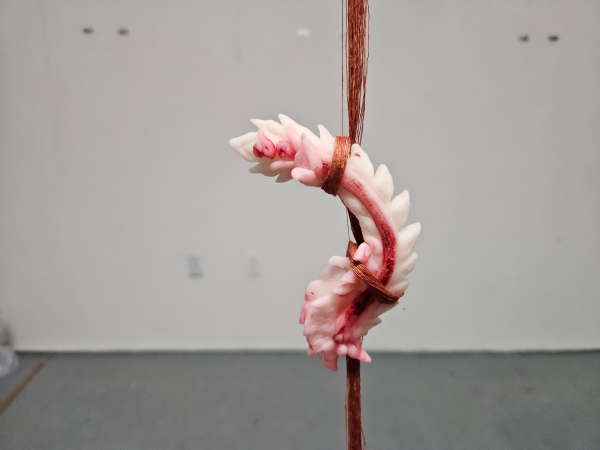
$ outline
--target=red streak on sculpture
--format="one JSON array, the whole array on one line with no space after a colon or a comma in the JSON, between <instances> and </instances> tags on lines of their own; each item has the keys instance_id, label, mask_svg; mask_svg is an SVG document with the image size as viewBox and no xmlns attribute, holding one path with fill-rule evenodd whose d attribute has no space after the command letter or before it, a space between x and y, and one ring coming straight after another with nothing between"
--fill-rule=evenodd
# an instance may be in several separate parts
<instances>
[{"instance_id":1,"label":"red streak on sculpture","mask_svg":"<svg viewBox=\"0 0 600 450\"><path fill-rule=\"evenodd\" d=\"M363 185L356 179L345 175L342 181L342 187L355 196L364 206L373 220L380 235L382 246L382 258L381 265L376 276L384 285L388 282L394 269L396 254L396 240L395 231L385 214L380 208L376 200L367 194ZM361 314L369 304L376 300L370 295L367 290L358 296L353 302L351 307L345 312L346 319L344 324L340 329L344 328L351 321Z\"/></svg>"}]
</instances>

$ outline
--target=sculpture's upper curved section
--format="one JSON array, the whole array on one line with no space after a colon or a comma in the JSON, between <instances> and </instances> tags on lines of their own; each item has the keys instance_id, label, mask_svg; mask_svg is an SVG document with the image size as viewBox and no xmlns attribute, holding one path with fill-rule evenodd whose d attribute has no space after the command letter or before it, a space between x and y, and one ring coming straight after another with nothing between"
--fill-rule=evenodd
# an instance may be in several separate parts
<instances>
[{"instance_id":1,"label":"sculpture's upper curved section","mask_svg":"<svg viewBox=\"0 0 600 450\"><path fill-rule=\"evenodd\" d=\"M324 180L327 173L322 163L331 161L333 146L335 139L323 126L319 125L320 137L316 136L308 129L300 125L285 115L279 115L280 121L254 119L250 121L259 129L255 132L250 132L230 140L230 144L245 160L258 163L250 169L252 173L260 173L267 176L277 176L277 182L287 181L293 177L299 181L312 186L319 186Z\"/></svg>"},{"instance_id":2,"label":"sculpture's upper curved section","mask_svg":"<svg viewBox=\"0 0 600 450\"><path fill-rule=\"evenodd\" d=\"M409 194L405 190L392 199L394 187L392 178L386 166L382 164L375 170L367 155L358 144L353 144L338 194L343 203L359 220L365 243L360 245L353 258L363 263L395 295L402 296L408 285L407 276L416 264L417 256L413 249L421 228L419 223L404 226L409 210ZM380 322L379 315L394 306L378 302L368 291L368 286L354 276L348 257L332 257L321 278L308 284L300 319L309 347L309 353L319 353L324 364L333 370L337 369L337 355L347 355L365 361L371 361L368 355L362 348L362 337L374 326ZM249 170L269 176L276 176L279 183L293 178L306 185L320 187L326 178L331 163L335 138L320 124L318 137L285 115L279 115L280 121L254 119L250 121L259 129L230 140L230 144L245 159L256 164Z\"/></svg>"}]
</instances>

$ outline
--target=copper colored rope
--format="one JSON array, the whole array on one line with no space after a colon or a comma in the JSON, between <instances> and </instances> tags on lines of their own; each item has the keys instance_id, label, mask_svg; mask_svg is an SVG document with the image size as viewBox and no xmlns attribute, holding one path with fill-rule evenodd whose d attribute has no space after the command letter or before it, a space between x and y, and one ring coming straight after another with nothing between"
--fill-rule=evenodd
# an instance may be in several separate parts
<instances>
[{"instance_id":1,"label":"copper colored rope","mask_svg":"<svg viewBox=\"0 0 600 450\"><path fill-rule=\"evenodd\" d=\"M346 356L347 375L346 390L346 402L347 450L362 450L364 438L362 427L361 408L360 364L359 360Z\"/></svg>"},{"instance_id":2,"label":"copper colored rope","mask_svg":"<svg viewBox=\"0 0 600 450\"><path fill-rule=\"evenodd\" d=\"M342 48L343 52L342 75L342 91L344 87L344 81L346 81L346 95L350 142L361 144L363 131L366 100L366 86L369 52L369 0L342 0L342 14L346 13L346 21L342 23ZM348 212L353 234L358 245L364 241L357 218L349 211Z\"/></svg>"},{"instance_id":3,"label":"copper colored rope","mask_svg":"<svg viewBox=\"0 0 600 450\"><path fill-rule=\"evenodd\" d=\"M365 110L366 84L369 53L368 47L369 37L368 29L369 9L368 0L346 0L346 36L345 43L346 57L347 105L349 128L349 135L352 143L362 143L362 138Z\"/></svg>"},{"instance_id":4,"label":"copper colored rope","mask_svg":"<svg viewBox=\"0 0 600 450\"><path fill-rule=\"evenodd\" d=\"M331 195L336 195L341 183L347 163L350 152L351 144L348 136L336 136L331 164L329 168L328 174L321 188Z\"/></svg>"},{"instance_id":5,"label":"copper colored rope","mask_svg":"<svg viewBox=\"0 0 600 450\"><path fill-rule=\"evenodd\" d=\"M366 265L353 259L353 257L358 247L356 243L350 241L348 244L347 253L348 258L350 259L351 267L355 276L363 281L367 284L377 300L383 303L390 304L394 304L401 297L390 292L371 271L370 272Z\"/></svg>"},{"instance_id":6,"label":"copper colored rope","mask_svg":"<svg viewBox=\"0 0 600 450\"><path fill-rule=\"evenodd\" d=\"M368 35L369 5L368 0L342 0L342 14L346 11L346 19L345 28L342 32L343 59L345 56L345 66L342 62L342 91L344 87L344 78L347 82L346 91L350 144L355 143L361 144L364 123L366 86L368 55ZM363 450L364 437L362 425L360 376L360 362L346 355L346 377L347 381L346 400L347 450ZM348 214L354 237L358 245L363 242L363 236L358 219L348 209ZM344 77L344 68L347 73Z\"/></svg>"}]
</instances>

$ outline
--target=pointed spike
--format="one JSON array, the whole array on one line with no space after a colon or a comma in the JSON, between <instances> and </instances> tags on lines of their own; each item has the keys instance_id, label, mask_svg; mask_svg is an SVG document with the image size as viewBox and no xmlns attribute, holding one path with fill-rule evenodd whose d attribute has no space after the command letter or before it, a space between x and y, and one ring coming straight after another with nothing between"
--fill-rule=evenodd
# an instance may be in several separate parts
<instances>
[{"instance_id":1,"label":"pointed spike","mask_svg":"<svg viewBox=\"0 0 600 450\"><path fill-rule=\"evenodd\" d=\"M371 255L371 249L369 245L365 242L362 242L356 251L353 259L362 263L366 263L367 262Z\"/></svg>"},{"instance_id":2,"label":"pointed spike","mask_svg":"<svg viewBox=\"0 0 600 450\"><path fill-rule=\"evenodd\" d=\"M387 202L391 199L393 192L394 188L393 181L392 177L386 165L382 164L377 168L374 178L374 182L375 188L380 198L383 202Z\"/></svg>"},{"instance_id":3,"label":"pointed spike","mask_svg":"<svg viewBox=\"0 0 600 450\"><path fill-rule=\"evenodd\" d=\"M311 186L315 186L318 184L318 180L316 176L313 171L306 169L296 167L291 172L291 176L298 181L304 184Z\"/></svg>"},{"instance_id":4,"label":"pointed spike","mask_svg":"<svg viewBox=\"0 0 600 450\"><path fill-rule=\"evenodd\" d=\"M358 359L360 355L360 351L356 345L352 344L351 343L348 347L348 355L353 358L356 359Z\"/></svg>"},{"instance_id":5,"label":"pointed spike","mask_svg":"<svg viewBox=\"0 0 600 450\"><path fill-rule=\"evenodd\" d=\"M276 121L270 120L255 119L251 119L250 122L255 125L258 129L263 131L269 139L275 143L284 138L285 136L284 129L282 125Z\"/></svg>"},{"instance_id":6,"label":"pointed spike","mask_svg":"<svg viewBox=\"0 0 600 450\"><path fill-rule=\"evenodd\" d=\"M397 294L395 295L400 295L404 293L408 287L409 285L409 280L407 279L403 279L396 283L392 283L387 287L393 292Z\"/></svg>"},{"instance_id":7,"label":"pointed spike","mask_svg":"<svg viewBox=\"0 0 600 450\"><path fill-rule=\"evenodd\" d=\"M302 134L307 134L315 140L318 138L309 129L298 124L294 120L283 114L278 115L281 124L285 133L287 133L289 138L291 139L294 146L296 147L300 144L294 140ZM289 136L292 132L298 136Z\"/></svg>"},{"instance_id":8,"label":"pointed spike","mask_svg":"<svg viewBox=\"0 0 600 450\"><path fill-rule=\"evenodd\" d=\"M354 283L356 280L356 278L353 272L352 270L348 271L341 277L340 281L343 283Z\"/></svg>"},{"instance_id":9,"label":"pointed spike","mask_svg":"<svg viewBox=\"0 0 600 450\"><path fill-rule=\"evenodd\" d=\"M352 285L344 284L339 284L333 289L333 293L337 295L342 296L346 295L352 291L353 287Z\"/></svg>"},{"instance_id":10,"label":"pointed spike","mask_svg":"<svg viewBox=\"0 0 600 450\"><path fill-rule=\"evenodd\" d=\"M392 291L396 292L399 283L403 282L407 277L414 269L416 265L418 259L418 255L415 251L411 253L402 261L401 256L397 250L397 264L395 268L391 278L389 282L389 287Z\"/></svg>"},{"instance_id":11,"label":"pointed spike","mask_svg":"<svg viewBox=\"0 0 600 450\"><path fill-rule=\"evenodd\" d=\"M249 132L240 136L232 138L228 141L231 147L236 148L243 146L251 146L256 139L257 135L257 132Z\"/></svg>"},{"instance_id":12,"label":"pointed spike","mask_svg":"<svg viewBox=\"0 0 600 450\"><path fill-rule=\"evenodd\" d=\"M397 254L400 259L404 259L409 256L413 249L416 243L416 241L421 231L421 223L414 223L407 226L400 231L397 236Z\"/></svg>"},{"instance_id":13,"label":"pointed spike","mask_svg":"<svg viewBox=\"0 0 600 450\"><path fill-rule=\"evenodd\" d=\"M348 258L347 257L337 256L333 256L328 260L329 265L337 267L342 269L346 269L349 267L350 263Z\"/></svg>"},{"instance_id":14,"label":"pointed spike","mask_svg":"<svg viewBox=\"0 0 600 450\"><path fill-rule=\"evenodd\" d=\"M406 221L408 217L410 208L410 195L408 191L404 190L393 199L391 203L391 213L393 221L397 228L402 227Z\"/></svg>"},{"instance_id":15,"label":"pointed spike","mask_svg":"<svg viewBox=\"0 0 600 450\"><path fill-rule=\"evenodd\" d=\"M275 135L279 138L282 138L283 131L283 127L279 122L269 119L270 120L266 120L262 121L262 127L263 127L269 132Z\"/></svg>"},{"instance_id":16,"label":"pointed spike","mask_svg":"<svg viewBox=\"0 0 600 450\"><path fill-rule=\"evenodd\" d=\"M337 371L337 355L335 352L331 352L334 354L329 354L329 352L321 352L320 355L321 360L325 366L334 371Z\"/></svg>"},{"instance_id":17,"label":"pointed spike","mask_svg":"<svg viewBox=\"0 0 600 450\"><path fill-rule=\"evenodd\" d=\"M284 114L278 114L278 119L279 117L280 122L284 127L288 125L289 124L296 126L298 126L298 124L292 119L286 115Z\"/></svg>"},{"instance_id":18,"label":"pointed spike","mask_svg":"<svg viewBox=\"0 0 600 450\"><path fill-rule=\"evenodd\" d=\"M293 161L281 160L273 160L269 165L270 169L276 172L279 171L285 171L285 173L290 173L292 168L294 164Z\"/></svg>"},{"instance_id":19,"label":"pointed spike","mask_svg":"<svg viewBox=\"0 0 600 450\"><path fill-rule=\"evenodd\" d=\"M304 324L305 322L306 317L307 313L307 309L306 304L304 304L301 309L301 311L299 321L300 324Z\"/></svg>"},{"instance_id":20,"label":"pointed spike","mask_svg":"<svg viewBox=\"0 0 600 450\"><path fill-rule=\"evenodd\" d=\"M401 274L402 277L406 277L408 274L412 272L417 262L418 258L418 256L416 252L412 252L406 259L405 261L400 263L398 270Z\"/></svg>"},{"instance_id":21,"label":"pointed spike","mask_svg":"<svg viewBox=\"0 0 600 450\"><path fill-rule=\"evenodd\" d=\"M330 133L326 127L321 124L318 125L319 135L320 139L326 138L331 139L333 139L333 137Z\"/></svg>"},{"instance_id":22,"label":"pointed spike","mask_svg":"<svg viewBox=\"0 0 600 450\"><path fill-rule=\"evenodd\" d=\"M372 361L370 356L368 354L364 349L361 349L360 354L358 359L364 362L370 363Z\"/></svg>"},{"instance_id":23,"label":"pointed spike","mask_svg":"<svg viewBox=\"0 0 600 450\"><path fill-rule=\"evenodd\" d=\"M363 152L361 147L357 144L353 144L351 148L351 154L354 155L357 153L361 155L359 158L352 158L353 165L359 174L363 177L367 179L374 176L374 168L367 154Z\"/></svg>"},{"instance_id":24,"label":"pointed spike","mask_svg":"<svg viewBox=\"0 0 600 450\"><path fill-rule=\"evenodd\" d=\"M257 132L248 132L241 136L230 139L229 142L230 146L244 159L251 162L258 159L253 153L252 148L257 138Z\"/></svg>"},{"instance_id":25,"label":"pointed spike","mask_svg":"<svg viewBox=\"0 0 600 450\"><path fill-rule=\"evenodd\" d=\"M321 351L330 352L335 349L336 345L334 341L331 339L324 339L320 349Z\"/></svg>"}]
</instances>

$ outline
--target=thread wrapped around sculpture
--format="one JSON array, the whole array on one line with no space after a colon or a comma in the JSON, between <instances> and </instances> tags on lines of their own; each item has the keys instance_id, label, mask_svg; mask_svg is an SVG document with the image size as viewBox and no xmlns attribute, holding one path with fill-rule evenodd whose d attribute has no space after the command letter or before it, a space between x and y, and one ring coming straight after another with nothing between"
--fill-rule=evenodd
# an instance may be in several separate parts
<instances>
[{"instance_id":1,"label":"thread wrapped around sculpture","mask_svg":"<svg viewBox=\"0 0 600 450\"><path fill-rule=\"evenodd\" d=\"M348 256L333 256L319 278L308 283L300 316L308 346L308 354L319 354L323 363L332 370L337 370L337 357L346 355L368 363L372 360L362 345L362 339L370 329L381 322L380 315L393 307L395 303L378 301L370 292L368 285L356 276L352 269L353 261L364 264L392 296L400 298L408 287L408 276L418 260L414 247L421 230L419 222L404 226L410 210L409 192L403 191L393 198L394 184L388 169L383 163L375 170L366 152L357 144L353 144L337 194L348 209L358 219L364 240L355 251L351 261ZM294 179L308 186L321 187L326 179L334 151L335 139L324 126L318 125L319 137L284 115L279 115L280 121L254 119L250 121L259 129L230 140L231 146L246 160L255 164L249 171L276 178L277 183Z\"/></svg>"}]
</instances>

